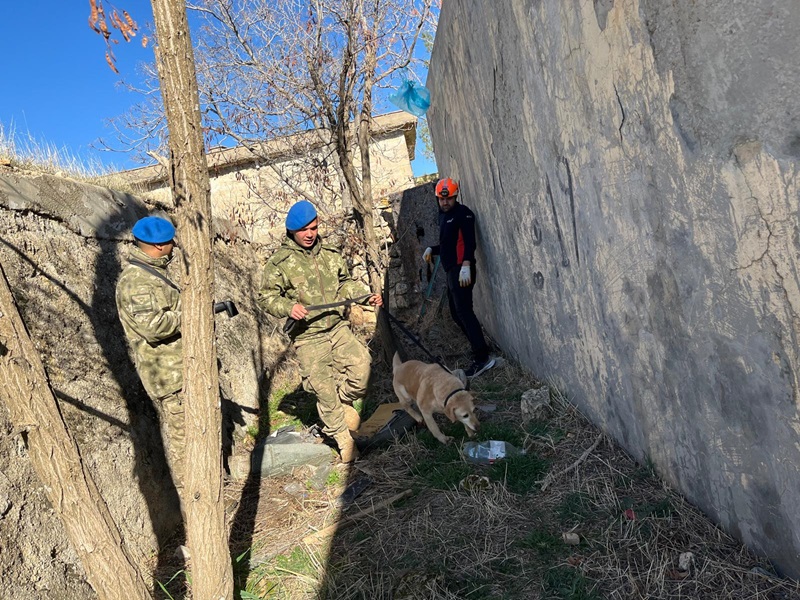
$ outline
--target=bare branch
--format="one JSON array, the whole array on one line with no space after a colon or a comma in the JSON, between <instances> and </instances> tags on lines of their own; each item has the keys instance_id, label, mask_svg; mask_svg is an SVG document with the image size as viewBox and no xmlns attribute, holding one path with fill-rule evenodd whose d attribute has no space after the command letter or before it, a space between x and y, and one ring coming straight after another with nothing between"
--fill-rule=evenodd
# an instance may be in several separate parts
<instances>
[{"instance_id":1,"label":"bare branch","mask_svg":"<svg viewBox=\"0 0 800 600\"><path fill-rule=\"evenodd\" d=\"M147 151L147 155L154 159L157 163L166 169L169 169L169 160L163 156L158 154L152 151Z\"/></svg>"}]
</instances>

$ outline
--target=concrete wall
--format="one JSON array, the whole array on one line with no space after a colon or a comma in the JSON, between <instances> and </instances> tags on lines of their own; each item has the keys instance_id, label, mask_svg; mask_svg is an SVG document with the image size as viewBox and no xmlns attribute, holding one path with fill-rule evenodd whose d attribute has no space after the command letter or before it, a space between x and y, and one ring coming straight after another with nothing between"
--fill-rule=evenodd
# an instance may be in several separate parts
<instances>
[{"instance_id":1,"label":"concrete wall","mask_svg":"<svg viewBox=\"0 0 800 600\"><path fill-rule=\"evenodd\" d=\"M737 1L723 0L506 0L502 1L444 0L428 81L433 96L429 119L440 174L461 179L463 200L477 212L479 229L479 314L492 336L536 374L556 382L594 420L638 458L651 458L660 474L706 512L751 547L770 556L789 574L800 575L800 453L798 319L800 308L798 185L800 161L800 4L794 0Z\"/></svg>"}]
</instances>

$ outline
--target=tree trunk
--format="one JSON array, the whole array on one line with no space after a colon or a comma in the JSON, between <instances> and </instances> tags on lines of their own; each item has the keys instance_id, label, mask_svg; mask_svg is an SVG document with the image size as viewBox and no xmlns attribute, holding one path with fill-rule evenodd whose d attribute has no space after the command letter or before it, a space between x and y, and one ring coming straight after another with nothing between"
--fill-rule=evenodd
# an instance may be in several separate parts
<instances>
[{"instance_id":1,"label":"tree trunk","mask_svg":"<svg viewBox=\"0 0 800 600\"><path fill-rule=\"evenodd\" d=\"M69 433L50 385L39 354L33 344L18 311L3 270L0 265L0 382L0 393L7 407L16 431L27 433L29 453L33 467L44 486L53 509L63 522L67 534L84 568L88 581L101 600L150 600L151 596L143 577L134 563L102 497L99 492L74 440Z\"/></svg>"},{"instance_id":2,"label":"tree trunk","mask_svg":"<svg viewBox=\"0 0 800 600\"><path fill-rule=\"evenodd\" d=\"M233 598L233 577L224 517L222 466L222 422L215 345L213 310L213 259L211 251L211 216L210 187L204 145L195 66L184 0L152 0L157 39L156 58L169 133L170 182L178 212L178 236L183 252L182 333L184 344L184 392L186 400L186 467L182 501L186 512L188 541L191 553L192 595L195 600L217 600Z\"/></svg>"},{"instance_id":3,"label":"tree trunk","mask_svg":"<svg viewBox=\"0 0 800 600\"><path fill-rule=\"evenodd\" d=\"M377 45L376 40L368 32L364 34L368 39L366 55L364 61L365 82L362 106L358 128L358 138L361 156L362 178L362 202L364 213L364 230L367 256L372 256L373 264L369 270L371 286L386 296L385 301L388 310L388 295L385 280L387 276L380 260L380 248L375 234L373 218L373 199L371 175L370 143L371 137L372 89L377 61L376 57ZM382 347L385 361L390 364L396 350L396 344L390 324L382 309L378 309L377 318L377 327L382 343Z\"/></svg>"},{"instance_id":4,"label":"tree trunk","mask_svg":"<svg viewBox=\"0 0 800 600\"><path fill-rule=\"evenodd\" d=\"M365 262L369 278L371 290L375 293L386 294L382 284L383 280L382 267L379 248L374 227L372 198L360 190L356 175L356 169L351 158L349 146L349 141L345 141L348 134L346 130L340 130L337 142L337 151L339 162L352 202L357 224L363 236ZM396 346L391 328L385 315L378 308L377 317L377 330L382 342L382 348L385 360L390 364L394 353ZM367 189L371 190L371 178L368 173L368 185Z\"/></svg>"}]
</instances>

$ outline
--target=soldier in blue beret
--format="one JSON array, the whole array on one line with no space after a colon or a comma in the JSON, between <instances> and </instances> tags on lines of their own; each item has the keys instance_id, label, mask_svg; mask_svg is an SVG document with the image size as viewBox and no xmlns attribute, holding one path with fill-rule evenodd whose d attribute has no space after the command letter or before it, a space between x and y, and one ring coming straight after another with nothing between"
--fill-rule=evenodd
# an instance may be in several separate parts
<instances>
[{"instance_id":1,"label":"soldier in blue beret","mask_svg":"<svg viewBox=\"0 0 800 600\"><path fill-rule=\"evenodd\" d=\"M371 358L368 350L353 334L341 306L310 312L304 307L363 297L362 302L377 306L384 305L380 294L370 294L366 286L351 277L340 249L324 244L318 233L318 215L313 203L303 200L294 204L287 213L286 224L287 236L278 250L271 256L264 269L257 302L263 310L278 318L292 318L298 322L289 334L300 362L304 388L317 396L317 410L323 425L323 432L335 440L343 462L351 462L359 456L350 432L358 428L360 419L352 404L365 396L371 368Z\"/></svg>"},{"instance_id":2,"label":"soldier in blue beret","mask_svg":"<svg viewBox=\"0 0 800 600\"><path fill-rule=\"evenodd\" d=\"M181 299L179 287L167 276L167 267L172 260L176 230L172 223L162 217L149 216L138 220L132 229L135 243L128 256L128 265L124 268L116 287L116 303L118 312L139 376L159 415L162 437L168 461L176 487L180 493L183 485L184 471L185 440L181 322Z\"/></svg>"}]
</instances>

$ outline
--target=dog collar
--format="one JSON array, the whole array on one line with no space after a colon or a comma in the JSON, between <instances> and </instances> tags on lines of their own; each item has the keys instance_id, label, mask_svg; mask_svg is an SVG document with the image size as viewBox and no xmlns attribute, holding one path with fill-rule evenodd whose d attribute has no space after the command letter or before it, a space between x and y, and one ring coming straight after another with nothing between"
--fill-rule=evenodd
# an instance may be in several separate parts
<instances>
[{"instance_id":1,"label":"dog collar","mask_svg":"<svg viewBox=\"0 0 800 600\"><path fill-rule=\"evenodd\" d=\"M459 388L449 393L447 397L446 397L444 401L443 406L446 406L447 403L451 397L458 393L462 391L466 391L466 389L464 388Z\"/></svg>"}]
</instances>

